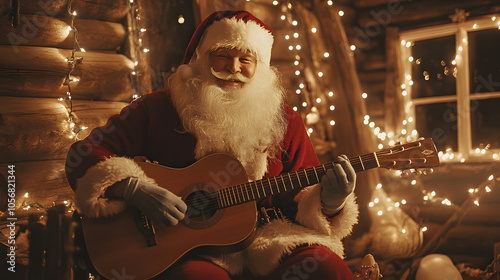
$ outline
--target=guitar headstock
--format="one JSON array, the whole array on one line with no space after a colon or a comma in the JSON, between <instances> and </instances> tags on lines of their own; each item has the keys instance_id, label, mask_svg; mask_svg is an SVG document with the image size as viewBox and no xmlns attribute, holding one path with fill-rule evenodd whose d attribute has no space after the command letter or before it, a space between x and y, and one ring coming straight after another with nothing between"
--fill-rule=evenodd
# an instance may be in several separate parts
<instances>
[{"instance_id":1,"label":"guitar headstock","mask_svg":"<svg viewBox=\"0 0 500 280\"><path fill-rule=\"evenodd\" d=\"M409 143L399 145L376 152L376 154L380 167L385 167L383 168L398 170L414 168L428 168L438 166L440 165L439 157L434 143L432 138L426 138L421 140Z\"/></svg>"}]
</instances>

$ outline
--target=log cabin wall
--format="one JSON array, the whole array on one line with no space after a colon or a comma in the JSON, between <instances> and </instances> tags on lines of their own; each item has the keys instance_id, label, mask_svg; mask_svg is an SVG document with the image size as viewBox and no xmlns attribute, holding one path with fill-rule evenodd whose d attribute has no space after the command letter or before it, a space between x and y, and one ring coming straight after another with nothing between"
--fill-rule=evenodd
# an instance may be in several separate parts
<instances>
[{"instance_id":1,"label":"log cabin wall","mask_svg":"<svg viewBox=\"0 0 500 280\"><path fill-rule=\"evenodd\" d=\"M144 57L134 49L132 35L130 5L129 1L101 0L96 1L74 0L58 0L40 1L36 0L16 1L1 0L0 5L0 173L5 178L8 165L15 165L17 208L23 203L32 204L37 203L45 207L72 200L73 194L66 181L64 167L67 149L75 140L84 138L93 127L104 125L108 117L119 112L132 98L133 94L149 92L146 70L134 81L131 72L148 67L143 64ZM75 56L78 60L70 76L80 80L71 84L71 106L68 100L68 61L75 47L68 3L75 12L74 25L81 50L76 48ZM2 201L0 211L6 211L4 203L7 187L4 180L0 180L2 184L0 195ZM76 129L70 126L69 111ZM139 61L139 68L132 61ZM29 210L22 213L27 216ZM27 192L29 197L22 197ZM67 98L60 102L59 98ZM89 129L81 129L82 125Z\"/></svg>"},{"instance_id":2,"label":"log cabin wall","mask_svg":"<svg viewBox=\"0 0 500 280\"><path fill-rule=\"evenodd\" d=\"M497 214L500 210L500 200L498 182L491 193L486 194L479 199L479 206L470 207L469 190L485 186L491 173L499 177L500 162L486 159L482 161L459 163L444 163L428 175L417 175L411 174L402 178L396 177L390 172L381 172L383 188L394 202L404 199L409 203L400 207L422 226L427 228L423 235L424 250L417 253L414 257L420 257L432 252L446 254L456 263L467 263L474 267L485 269L494 259L494 244L500 242L500 221ZM343 21L350 42L356 46L354 56L363 90L369 94L366 100L367 110L372 120L385 131L398 130L403 119L404 106L401 97L399 66L399 33L406 30L451 23L451 17L457 14L457 8L468 12L470 18L499 14L500 8L498 1L418 1L360 0L335 0L338 9L346 12ZM437 197L435 202L425 201L422 193L427 191L431 197L431 191L435 191ZM446 198L453 203L448 207L440 201ZM466 209L459 220L454 214ZM435 242L431 248L425 248L429 243ZM440 232L451 225L446 233Z\"/></svg>"}]
</instances>

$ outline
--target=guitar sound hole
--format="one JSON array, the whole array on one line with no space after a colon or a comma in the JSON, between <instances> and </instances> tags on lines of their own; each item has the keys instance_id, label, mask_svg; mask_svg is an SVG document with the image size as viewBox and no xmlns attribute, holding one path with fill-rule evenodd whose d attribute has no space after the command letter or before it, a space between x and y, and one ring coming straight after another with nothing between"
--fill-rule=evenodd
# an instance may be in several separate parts
<instances>
[{"instance_id":1,"label":"guitar sound hole","mask_svg":"<svg viewBox=\"0 0 500 280\"><path fill-rule=\"evenodd\" d=\"M216 200L214 194L203 190L197 190L188 195L185 199L185 202L188 207L186 214L186 218L192 222L203 222L208 220L214 216L218 210Z\"/></svg>"}]
</instances>

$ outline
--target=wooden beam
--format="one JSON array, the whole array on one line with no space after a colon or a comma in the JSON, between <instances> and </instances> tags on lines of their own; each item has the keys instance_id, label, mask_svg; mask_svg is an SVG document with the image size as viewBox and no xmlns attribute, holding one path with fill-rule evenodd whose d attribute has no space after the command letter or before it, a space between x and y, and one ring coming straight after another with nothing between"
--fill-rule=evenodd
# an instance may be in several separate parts
<instances>
[{"instance_id":1,"label":"wooden beam","mask_svg":"<svg viewBox=\"0 0 500 280\"><path fill-rule=\"evenodd\" d=\"M71 50L42 47L21 46L16 50L9 46L0 46L0 84L0 96L37 97L50 97L57 98L66 96L67 88L65 83L68 69L68 65L65 59L71 57ZM123 55L111 53L95 52L78 52L76 56L84 58L81 63L77 63L72 75L80 79L80 81L72 83L72 93L74 99L121 101L130 101L132 93L129 76L133 69L133 63Z\"/></svg>"},{"instance_id":2,"label":"wooden beam","mask_svg":"<svg viewBox=\"0 0 500 280\"><path fill-rule=\"evenodd\" d=\"M376 7L378 6L387 5L391 3L395 2L395 0L355 0L354 3L354 4L357 9L370 8ZM413 0L400 0L397 2L406 2L411 1Z\"/></svg>"},{"instance_id":3,"label":"wooden beam","mask_svg":"<svg viewBox=\"0 0 500 280\"><path fill-rule=\"evenodd\" d=\"M94 19L106 21L119 22L126 16L129 8L128 1L104 0L95 0L91 1L87 0L72 0L72 11L76 11L78 19ZM49 17L67 18L68 14L68 0L23 0L20 4L20 14L33 14L38 16L40 24L44 22L44 17L51 16ZM0 16L5 15L10 13L10 8L9 1L3 1L0 5ZM24 20L20 16L20 21Z\"/></svg>"},{"instance_id":4,"label":"wooden beam","mask_svg":"<svg viewBox=\"0 0 500 280\"><path fill-rule=\"evenodd\" d=\"M8 15L0 18L0 33L6 35L0 37L0 45L11 45L14 49L18 46L35 46L54 47L72 49L74 44L74 39L73 32L69 31L70 23L69 19L59 19L51 17L44 18L43 24L36 25L37 16L28 14L21 14L20 17L24 19L17 28L10 26ZM75 19L74 25L78 32L78 39L80 46L86 50L115 50L123 44L126 32L122 24L89 19Z\"/></svg>"},{"instance_id":5,"label":"wooden beam","mask_svg":"<svg viewBox=\"0 0 500 280\"><path fill-rule=\"evenodd\" d=\"M495 0L485 0L469 1L465 0L455 1L442 1L425 0L421 1L411 1L407 2L395 1L391 1L385 6L378 8L369 8L363 9L358 12L358 23L361 28L367 28L368 26L379 25L385 26L390 25L403 25L406 23L421 22L425 21L429 22L433 19L443 18L449 22L451 22L448 16L455 14L455 9L463 9L467 11L483 6L487 7L499 3Z\"/></svg>"},{"instance_id":6,"label":"wooden beam","mask_svg":"<svg viewBox=\"0 0 500 280\"><path fill-rule=\"evenodd\" d=\"M54 98L31 98L9 97L0 97L0 140L0 163L14 163L26 161L38 161L56 159L61 160L65 159L69 147L75 140L69 127L68 116L68 111L64 103ZM87 130L81 131L77 136L81 139L87 136L91 130L95 127L104 125L110 116L119 112L127 103L117 102L74 100L73 105L74 121L78 127L87 126Z\"/></svg>"}]
</instances>

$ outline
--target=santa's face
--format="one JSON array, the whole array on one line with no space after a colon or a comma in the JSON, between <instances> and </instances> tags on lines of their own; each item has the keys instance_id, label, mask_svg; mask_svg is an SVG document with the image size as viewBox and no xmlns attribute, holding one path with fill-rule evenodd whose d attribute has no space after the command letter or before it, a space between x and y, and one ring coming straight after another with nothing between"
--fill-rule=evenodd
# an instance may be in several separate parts
<instances>
[{"instance_id":1,"label":"santa's face","mask_svg":"<svg viewBox=\"0 0 500 280\"><path fill-rule=\"evenodd\" d=\"M236 49L221 48L214 51L209 54L209 63L213 74L216 78L217 85L222 88L240 88L255 75L257 61L254 55L248 52L247 52Z\"/></svg>"}]
</instances>

